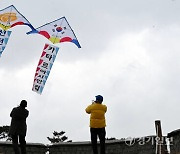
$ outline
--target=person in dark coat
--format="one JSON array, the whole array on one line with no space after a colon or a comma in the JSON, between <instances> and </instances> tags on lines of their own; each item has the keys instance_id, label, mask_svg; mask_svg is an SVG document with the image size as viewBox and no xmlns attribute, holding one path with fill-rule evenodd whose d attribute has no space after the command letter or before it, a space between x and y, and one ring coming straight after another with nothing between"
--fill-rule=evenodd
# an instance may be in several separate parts
<instances>
[{"instance_id":1,"label":"person in dark coat","mask_svg":"<svg viewBox=\"0 0 180 154\"><path fill-rule=\"evenodd\" d=\"M20 104L20 106L13 108L10 114L11 119L11 123L10 127L9 134L12 138L13 147L15 154L20 154L19 148L18 146L18 142L20 143L21 153L22 154L26 154L26 140L25 140L27 129L26 118L28 117L29 113L30 112L26 109L25 109L27 106L27 102L26 100L22 100Z\"/></svg>"}]
</instances>

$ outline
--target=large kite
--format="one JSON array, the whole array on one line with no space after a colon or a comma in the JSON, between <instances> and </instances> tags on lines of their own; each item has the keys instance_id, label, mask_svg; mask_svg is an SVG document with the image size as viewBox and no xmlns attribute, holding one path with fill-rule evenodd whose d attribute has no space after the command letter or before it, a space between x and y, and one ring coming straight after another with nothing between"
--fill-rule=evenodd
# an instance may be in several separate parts
<instances>
[{"instance_id":1,"label":"large kite","mask_svg":"<svg viewBox=\"0 0 180 154\"><path fill-rule=\"evenodd\" d=\"M36 28L36 30L33 30L27 33L28 34L36 33L40 34L44 36L48 39L54 44L64 42L71 42L75 44L78 48L82 48L81 47L73 31L65 17L63 17L61 18L46 24L40 27Z\"/></svg>"},{"instance_id":2,"label":"large kite","mask_svg":"<svg viewBox=\"0 0 180 154\"><path fill-rule=\"evenodd\" d=\"M9 6L1 10L0 11L0 29L1 27L0 32L0 57L5 48L11 33L12 32L7 30L15 26L20 25L25 25L29 26L33 31L34 28L26 18L12 5Z\"/></svg>"},{"instance_id":3,"label":"large kite","mask_svg":"<svg viewBox=\"0 0 180 154\"><path fill-rule=\"evenodd\" d=\"M35 33L40 34L44 36L50 41L54 44L58 43L67 42L71 42L75 44L78 48L82 48L81 47L72 29L64 16L61 18L46 24L27 33L27 34L31 34ZM41 94L45 85L46 81L48 77L54 61L59 48L53 45L47 44L45 44L45 46L37 67L34 79L33 87L32 90L40 94Z\"/></svg>"},{"instance_id":4,"label":"large kite","mask_svg":"<svg viewBox=\"0 0 180 154\"><path fill-rule=\"evenodd\" d=\"M25 25L29 26L33 31L34 27L31 24L13 5L11 5L1 10L0 11L0 26L3 30L7 30L17 25Z\"/></svg>"}]
</instances>

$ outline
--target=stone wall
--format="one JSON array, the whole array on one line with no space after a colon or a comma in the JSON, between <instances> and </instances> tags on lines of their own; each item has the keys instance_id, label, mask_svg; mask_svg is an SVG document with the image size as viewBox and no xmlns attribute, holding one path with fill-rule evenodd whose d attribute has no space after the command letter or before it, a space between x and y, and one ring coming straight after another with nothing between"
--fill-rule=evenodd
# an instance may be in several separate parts
<instances>
[{"instance_id":1,"label":"stone wall","mask_svg":"<svg viewBox=\"0 0 180 154\"><path fill-rule=\"evenodd\" d=\"M27 146L27 154L45 154L47 150L47 146L43 145L45 144L33 143L28 143ZM12 146L12 143L10 142L0 142L0 154L14 154Z\"/></svg>"},{"instance_id":2,"label":"stone wall","mask_svg":"<svg viewBox=\"0 0 180 154\"><path fill-rule=\"evenodd\" d=\"M180 154L180 129L173 131L167 134L169 135L167 136L169 139L170 150L170 154Z\"/></svg>"},{"instance_id":3,"label":"stone wall","mask_svg":"<svg viewBox=\"0 0 180 154\"><path fill-rule=\"evenodd\" d=\"M138 138L133 138L118 140L112 140L106 141L106 154L155 154L156 148L156 143L158 138L155 136L148 136L144 137ZM91 144L88 140L88 142L64 142L57 144L50 145L46 145L38 143L27 143L27 154L46 154L47 152L50 154L92 154L92 151ZM163 135L164 141L168 141L168 149L170 152L170 154L180 154L180 129L168 133L167 137ZM12 147L12 143L10 142L0 142L0 154L14 154ZM167 143L165 142L161 144L167 145Z\"/></svg>"},{"instance_id":4,"label":"stone wall","mask_svg":"<svg viewBox=\"0 0 180 154\"><path fill-rule=\"evenodd\" d=\"M150 137L145 137L133 139L126 140L118 140L106 141L106 153L109 154L155 154L155 150L156 146L154 141L155 137L156 136L148 136ZM49 154L92 154L91 142L72 142L70 143L62 143L56 144L49 146Z\"/></svg>"},{"instance_id":5,"label":"stone wall","mask_svg":"<svg viewBox=\"0 0 180 154\"><path fill-rule=\"evenodd\" d=\"M155 148L156 146L154 140L155 136L149 136L147 137L136 138L132 138L121 140L112 140L106 141L106 153L109 154L155 154ZM27 143L27 154L46 154L47 150L50 154L92 154L92 151L91 144L88 140L87 142L63 142L58 144L48 145L41 144L37 143ZM0 142L0 154L14 154L12 147L12 143L10 142Z\"/></svg>"}]
</instances>

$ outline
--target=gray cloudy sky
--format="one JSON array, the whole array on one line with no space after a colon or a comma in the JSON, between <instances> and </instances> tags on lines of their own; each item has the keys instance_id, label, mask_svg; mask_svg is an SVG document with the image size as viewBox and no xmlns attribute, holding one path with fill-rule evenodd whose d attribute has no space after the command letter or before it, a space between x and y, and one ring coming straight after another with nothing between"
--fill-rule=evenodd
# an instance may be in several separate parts
<instances>
[{"instance_id":1,"label":"gray cloudy sky","mask_svg":"<svg viewBox=\"0 0 180 154\"><path fill-rule=\"evenodd\" d=\"M30 114L27 121L28 127L27 142L35 142L48 143L47 136L51 136L54 130L58 131L65 130L67 136L74 141L80 141L89 140L89 117L84 110L93 100L95 95L100 94L104 96L104 102L108 107L108 111L106 115L107 123L107 137L125 138L130 136L135 137L150 135L155 135L154 121L157 119L161 120L164 135L180 127L176 117L179 117L180 104L179 100L180 80L180 0L113 0L109 1L99 0L84 1L84 0L69 1L51 0L47 1L37 0L22 1L14 0L0 0L0 10L12 4L32 23L34 27L38 27L61 17L65 16L73 29L82 47L80 50L72 43L65 43L57 44L60 49L44 89L42 95L37 94L31 90L35 71L45 43L50 43L48 40L40 35L25 35L30 29L26 26L17 26L11 29L12 33L7 46L0 60L0 125L10 125L10 119L9 114L12 108L18 105L22 99L28 100L28 107Z\"/></svg>"}]
</instances>

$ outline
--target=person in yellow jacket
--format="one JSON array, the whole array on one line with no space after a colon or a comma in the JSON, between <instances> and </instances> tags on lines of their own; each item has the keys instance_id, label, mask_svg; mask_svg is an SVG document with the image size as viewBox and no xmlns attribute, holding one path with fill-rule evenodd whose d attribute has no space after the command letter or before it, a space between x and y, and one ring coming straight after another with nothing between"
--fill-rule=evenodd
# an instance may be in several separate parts
<instances>
[{"instance_id":1,"label":"person in yellow jacket","mask_svg":"<svg viewBox=\"0 0 180 154\"><path fill-rule=\"evenodd\" d=\"M106 129L105 131L106 123L105 114L107 110L107 106L103 104L102 105L103 100L103 96L99 95L97 95L95 101L85 109L86 113L90 114L90 126L91 140L93 151L94 154L98 154L97 143L97 137L99 137L100 143L100 152L101 154L105 154L105 141Z\"/></svg>"}]
</instances>

